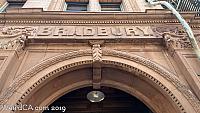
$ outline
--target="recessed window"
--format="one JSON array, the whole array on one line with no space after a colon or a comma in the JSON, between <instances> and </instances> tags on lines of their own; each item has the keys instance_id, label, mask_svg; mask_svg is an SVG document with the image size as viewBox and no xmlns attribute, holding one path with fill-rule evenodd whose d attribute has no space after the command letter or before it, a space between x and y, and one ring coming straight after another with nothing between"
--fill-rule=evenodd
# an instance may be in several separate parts
<instances>
[{"instance_id":1,"label":"recessed window","mask_svg":"<svg viewBox=\"0 0 200 113\"><path fill-rule=\"evenodd\" d=\"M25 3L26 2L8 2L8 7L7 5L6 10L14 8L22 8Z\"/></svg>"},{"instance_id":2,"label":"recessed window","mask_svg":"<svg viewBox=\"0 0 200 113\"><path fill-rule=\"evenodd\" d=\"M101 7L101 11L121 11L121 3L117 3L107 2L100 2Z\"/></svg>"},{"instance_id":3,"label":"recessed window","mask_svg":"<svg viewBox=\"0 0 200 113\"><path fill-rule=\"evenodd\" d=\"M69 12L76 12L83 11L87 11L87 7L88 3L86 2L66 2L67 8L66 6L66 11Z\"/></svg>"}]
</instances>

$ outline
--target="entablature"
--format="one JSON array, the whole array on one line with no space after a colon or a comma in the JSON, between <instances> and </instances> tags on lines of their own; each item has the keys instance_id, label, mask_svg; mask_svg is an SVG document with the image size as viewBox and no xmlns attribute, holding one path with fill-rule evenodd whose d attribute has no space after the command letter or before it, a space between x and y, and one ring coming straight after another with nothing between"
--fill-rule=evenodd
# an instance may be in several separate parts
<instances>
[{"instance_id":1,"label":"entablature","mask_svg":"<svg viewBox=\"0 0 200 113\"><path fill-rule=\"evenodd\" d=\"M180 25L179 21L176 18L170 11L166 10L158 10L160 9L154 10L146 10L146 12L74 12L51 11L42 11L42 9L28 8L23 8L25 9L21 9L15 10L17 9L10 10L6 13L1 13L0 16L0 24L10 24L15 25L19 24L28 25L39 25L43 24L47 25L74 24L124 24L149 24L154 25L167 24ZM188 13L182 13L182 15L186 21L192 24L192 19L194 18L195 14L196 13L190 13L186 12Z\"/></svg>"}]
</instances>

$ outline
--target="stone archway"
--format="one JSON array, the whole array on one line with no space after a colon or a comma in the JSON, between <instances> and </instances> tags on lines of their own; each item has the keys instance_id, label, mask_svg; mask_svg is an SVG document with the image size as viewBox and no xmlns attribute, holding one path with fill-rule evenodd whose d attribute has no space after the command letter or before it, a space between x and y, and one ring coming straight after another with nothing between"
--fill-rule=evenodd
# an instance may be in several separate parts
<instances>
[{"instance_id":1,"label":"stone archway","mask_svg":"<svg viewBox=\"0 0 200 113\"><path fill-rule=\"evenodd\" d=\"M102 60L103 68L105 68L105 72L111 70L115 73L115 77L108 75L103 75L101 85L116 88L131 94L139 99L143 102L156 113L161 113L166 112L161 109L170 109L166 113L170 112L179 113L198 113L200 108L199 107L199 102L189 89L182 84L175 76L168 71L164 69L157 64L151 61L136 55L121 52L112 50L103 50L103 56ZM86 75L78 76L70 76L73 75L77 75L78 71L88 72L88 70L91 70L93 60L92 59L92 50L84 50L82 51L76 51L60 55L49 59L37 65L28 71L22 76L17 79L6 91L1 94L1 104L24 103L29 102L38 106L44 106L50 104L54 100L60 96L66 93L79 88L92 85L92 80L91 76ZM61 85L57 85L57 89L50 92L41 99L33 99L34 95L39 94L43 94L47 91L42 88L51 86L50 82L54 81L58 78L64 76L59 83L64 83L66 78L72 82L66 82L69 84L62 84L63 88L58 88ZM154 99L153 104L151 97L150 90L154 90L156 95L157 96L163 99L163 104L158 103L160 98ZM132 85L134 80L141 84L139 85ZM140 85L148 87L149 90L145 91L144 87L139 87ZM36 102L32 103L31 99ZM120 75L116 74L120 72ZM69 78L65 77L68 75Z\"/></svg>"}]
</instances>

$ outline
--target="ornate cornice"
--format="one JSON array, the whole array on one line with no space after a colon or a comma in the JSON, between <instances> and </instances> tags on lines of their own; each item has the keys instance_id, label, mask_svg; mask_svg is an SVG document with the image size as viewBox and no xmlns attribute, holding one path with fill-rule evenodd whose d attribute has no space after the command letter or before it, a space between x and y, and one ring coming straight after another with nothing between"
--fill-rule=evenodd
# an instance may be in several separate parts
<instances>
[{"instance_id":1,"label":"ornate cornice","mask_svg":"<svg viewBox=\"0 0 200 113\"><path fill-rule=\"evenodd\" d=\"M45 12L40 9L20 9L18 10L11 10L6 13L0 14L0 24L25 24L34 25L32 24L58 25L63 24L61 25L70 24L164 24L168 23L175 24L179 24L178 20L167 10L148 10L145 12L128 12L108 13L103 12L95 13L90 12L80 13L59 12L53 12L51 11ZM194 17L195 13L183 13L184 18L189 22L193 17ZM145 17L149 16L148 17L148 18Z\"/></svg>"}]
</instances>

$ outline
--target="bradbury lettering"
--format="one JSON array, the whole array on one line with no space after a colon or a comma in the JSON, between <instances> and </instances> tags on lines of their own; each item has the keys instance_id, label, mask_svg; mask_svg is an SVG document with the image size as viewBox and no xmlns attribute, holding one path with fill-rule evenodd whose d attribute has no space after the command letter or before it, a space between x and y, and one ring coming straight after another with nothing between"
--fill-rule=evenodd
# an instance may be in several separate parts
<instances>
[{"instance_id":1,"label":"bradbury lettering","mask_svg":"<svg viewBox=\"0 0 200 113\"><path fill-rule=\"evenodd\" d=\"M153 32L149 26L119 26L115 27L111 26L111 27L94 26L90 27L86 26L42 26L40 27L39 27L37 32L37 36L49 36L58 37L69 36L67 37L74 36L79 36L83 37L85 36L90 37L94 36L101 37L118 36L152 36L153 34Z\"/></svg>"},{"instance_id":2,"label":"bradbury lettering","mask_svg":"<svg viewBox=\"0 0 200 113\"><path fill-rule=\"evenodd\" d=\"M88 39L103 38L131 38L135 37L140 38L140 37L144 38L152 36L154 34L152 30L149 26L38 26L40 27L32 26L7 26L1 29L0 32L0 38L12 38L17 37L23 35L27 35L29 39L30 38L44 38L48 39L55 38L72 39L74 38L79 39L83 39L90 38Z\"/></svg>"}]
</instances>

